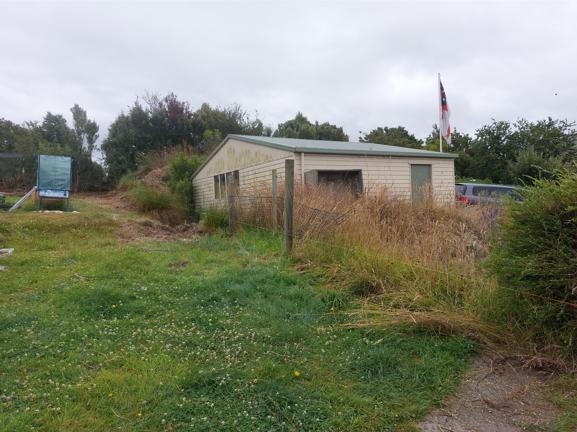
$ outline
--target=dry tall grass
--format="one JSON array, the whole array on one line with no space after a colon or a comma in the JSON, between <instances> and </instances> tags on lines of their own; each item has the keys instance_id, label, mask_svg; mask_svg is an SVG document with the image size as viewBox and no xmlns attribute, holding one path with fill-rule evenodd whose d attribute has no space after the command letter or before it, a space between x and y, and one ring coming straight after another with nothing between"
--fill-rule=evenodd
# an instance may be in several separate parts
<instances>
[{"instance_id":1,"label":"dry tall grass","mask_svg":"<svg viewBox=\"0 0 577 432\"><path fill-rule=\"evenodd\" d=\"M502 343L509 336L503 327L492 324L486 312L493 310L490 303L496 286L492 280L484 275L479 264L487 253L496 210L489 207L465 207L446 205L437 205L430 199L418 204L392 197L384 190L355 197L351 194L321 186L304 186L295 189L295 255L310 272L317 274L332 287L350 290L364 297L364 306L355 312L357 326L380 326L403 323L412 324L452 333L464 333L488 344ZM272 215L270 193L266 188L256 188L243 198L243 219L251 224L270 227ZM279 206L282 211L282 191Z\"/></svg>"}]
</instances>

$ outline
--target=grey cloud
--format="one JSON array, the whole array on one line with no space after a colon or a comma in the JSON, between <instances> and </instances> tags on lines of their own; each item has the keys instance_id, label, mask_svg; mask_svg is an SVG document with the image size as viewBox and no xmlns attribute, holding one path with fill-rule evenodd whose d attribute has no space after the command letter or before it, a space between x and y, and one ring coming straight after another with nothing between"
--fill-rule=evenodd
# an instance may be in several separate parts
<instances>
[{"instance_id":1,"label":"grey cloud","mask_svg":"<svg viewBox=\"0 0 577 432\"><path fill-rule=\"evenodd\" d=\"M224 106L236 101L273 126L301 110L312 119L343 125L352 139L378 125L403 125L423 138L437 120L436 72L441 71L452 112L452 124L458 129L471 132L492 118L514 120L518 117L536 119L548 116L577 119L573 106L577 96L577 85L573 77L577 55L576 5L570 2L427 1L339 2L220 1L216 2L86 2L0 3L0 55L0 116L19 122L41 118L47 110L68 114L73 103L79 103L105 128L141 94L174 92L195 107L204 101Z\"/></svg>"}]
</instances>

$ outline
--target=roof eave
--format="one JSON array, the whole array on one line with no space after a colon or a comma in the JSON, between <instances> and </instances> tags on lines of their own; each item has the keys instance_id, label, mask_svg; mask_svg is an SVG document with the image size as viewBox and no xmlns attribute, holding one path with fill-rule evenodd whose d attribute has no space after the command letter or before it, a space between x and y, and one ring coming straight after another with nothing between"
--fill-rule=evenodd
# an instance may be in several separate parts
<instances>
[{"instance_id":1,"label":"roof eave","mask_svg":"<svg viewBox=\"0 0 577 432\"><path fill-rule=\"evenodd\" d=\"M191 177L192 181L198 174L208 163L221 148L231 139L235 139L246 142L271 148L289 152L310 153L335 154L348 154L370 156L407 157L424 158L434 158L455 159L459 155L451 153L432 152L424 154L417 154L410 152L399 152L375 151L369 152L358 150L346 150L348 149L339 150L319 148L303 148L287 146L249 138L245 136L233 134L228 134L223 140L213 151Z\"/></svg>"},{"instance_id":2,"label":"roof eave","mask_svg":"<svg viewBox=\"0 0 577 432\"><path fill-rule=\"evenodd\" d=\"M336 154L350 154L366 156L379 156L402 157L429 158L435 158L454 159L458 157L458 154L448 153L437 153L433 152L424 154L423 153L401 152L373 151L369 152L358 150L349 150L345 149L341 150L326 149L320 148L295 148L294 152L311 153Z\"/></svg>"}]
</instances>

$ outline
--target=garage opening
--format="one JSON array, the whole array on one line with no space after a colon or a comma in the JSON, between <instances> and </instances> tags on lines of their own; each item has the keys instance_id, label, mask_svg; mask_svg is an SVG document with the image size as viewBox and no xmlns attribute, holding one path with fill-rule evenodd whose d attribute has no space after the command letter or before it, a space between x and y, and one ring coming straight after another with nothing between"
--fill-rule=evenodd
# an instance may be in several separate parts
<instances>
[{"instance_id":1,"label":"garage opening","mask_svg":"<svg viewBox=\"0 0 577 432\"><path fill-rule=\"evenodd\" d=\"M363 191L362 170L314 170L305 172L305 184L318 185L326 185L333 191L337 193L351 193L356 196L360 195Z\"/></svg>"}]
</instances>

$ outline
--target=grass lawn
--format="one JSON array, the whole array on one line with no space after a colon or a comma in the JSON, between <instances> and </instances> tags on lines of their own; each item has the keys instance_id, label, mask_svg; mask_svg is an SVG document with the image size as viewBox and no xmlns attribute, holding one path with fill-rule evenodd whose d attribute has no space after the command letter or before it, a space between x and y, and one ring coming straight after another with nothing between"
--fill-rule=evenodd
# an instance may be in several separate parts
<instances>
[{"instance_id":1,"label":"grass lawn","mask_svg":"<svg viewBox=\"0 0 577 432\"><path fill-rule=\"evenodd\" d=\"M0 274L0 431L112 431L330 431L413 430L413 424L456 387L477 346L465 338L441 336L399 328L385 331L349 330L334 325L348 319L340 313L356 305L349 295L320 288L294 270L280 248L280 239L268 234L245 232L232 239L217 234L194 243L149 241L127 244L118 243L115 233L116 216L110 212L79 203L79 214L0 213L0 231L5 235L7 247L15 247L15 254L2 262L8 269Z\"/></svg>"}]
</instances>

